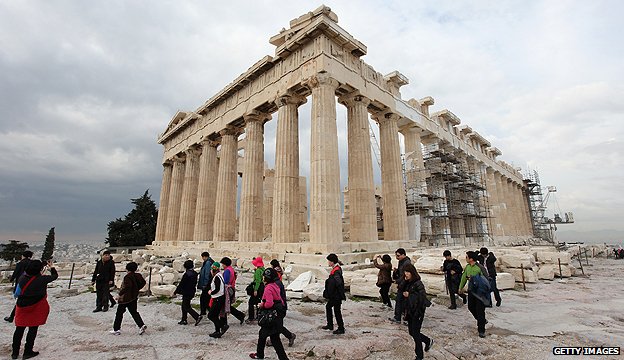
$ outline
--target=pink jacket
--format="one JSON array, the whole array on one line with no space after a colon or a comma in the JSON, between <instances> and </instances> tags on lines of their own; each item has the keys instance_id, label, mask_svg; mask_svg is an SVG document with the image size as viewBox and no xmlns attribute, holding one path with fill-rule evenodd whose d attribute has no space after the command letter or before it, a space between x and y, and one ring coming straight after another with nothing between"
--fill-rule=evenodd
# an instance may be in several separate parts
<instances>
[{"instance_id":1,"label":"pink jacket","mask_svg":"<svg viewBox=\"0 0 624 360\"><path fill-rule=\"evenodd\" d=\"M280 294L280 290L277 284L274 283L270 283L265 285L262 301L261 307L269 309L273 307L275 302L279 300L284 306L283 300Z\"/></svg>"}]
</instances>

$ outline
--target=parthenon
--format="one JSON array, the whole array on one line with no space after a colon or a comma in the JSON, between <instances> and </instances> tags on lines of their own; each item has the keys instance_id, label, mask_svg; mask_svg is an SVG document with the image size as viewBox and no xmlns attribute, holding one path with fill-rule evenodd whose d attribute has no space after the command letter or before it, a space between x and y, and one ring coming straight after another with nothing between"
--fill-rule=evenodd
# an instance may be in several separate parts
<instances>
[{"instance_id":1,"label":"parthenon","mask_svg":"<svg viewBox=\"0 0 624 360\"><path fill-rule=\"evenodd\" d=\"M497 159L501 151L448 110L429 112L434 100L428 96L421 99L402 100L400 89L410 81L397 70L384 76L362 60L368 48L338 25L337 15L324 5L291 21L290 26L269 39L276 48L274 56L266 56L194 111L179 111L157 141L164 146L162 185L156 239L151 248L160 252L198 251L208 249L216 253L261 253L283 258L332 252L347 254L357 262L357 252L392 251L399 247L409 248L451 244L466 245L533 237L533 231L526 186L518 169ZM311 101L309 203L305 178L301 178L299 156L299 106ZM347 109L348 181L343 212L336 111L338 103ZM275 169L265 169L264 126L276 111L277 117ZM378 127L381 176L380 192L374 183L369 116ZM239 199L237 187L239 173L242 177Z\"/></svg>"}]
</instances>

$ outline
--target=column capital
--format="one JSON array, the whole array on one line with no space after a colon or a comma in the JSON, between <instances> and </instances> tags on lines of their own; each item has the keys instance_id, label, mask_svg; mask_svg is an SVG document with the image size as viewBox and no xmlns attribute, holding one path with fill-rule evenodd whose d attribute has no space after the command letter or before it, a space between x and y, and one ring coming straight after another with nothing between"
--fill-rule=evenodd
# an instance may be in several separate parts
<instances>
[{"instance_id":1,"label":"column capital","mask_svg":"<svg viewBox=\"0 0 624 360\"><path fill-rule=\"evenodd\" d=\"M243 115L243 118L246 124L250 122L253 122L258 121L264 123L271 119L271 114L264 112L263 112L256 110L251 110Z\"/></svg>"},{"instance_id":2,"label":"column capital","mask_svg":"<svg viewBox=\"0 0 624 360\"><path fill-rule=\"evenodd\" d=\"M232 135L237 136L241 134L241 129L237 127L231 125L227 125L225 128L219 131L219 135L222 137L226 135Z\"/></svg>"},{"instance_id":3,"label":"column capital","mask_svg":"<svg viewBox=\"0 0 624 360\"><path fill-rule=\"evenodd\" d=\"M330 76L328 73L322 72L323 73L318 73L302 81L302 85L303 85L311 89L316 88L322 86L327 86L331 87L335 89L339 86L339 82Z\"/></svg>"},{"instance_id":4,"label":"column capital","mask_svg":"<svg viewBox=\"0 0 624 360\"><path fill-rule=\"evenodd\" d=\"M201 150L196 146L192 146L184 151L185 154L187 159L195 157L197 157L201 154Z\"/></svg>"},{"instance_id":5,"label":"column capital","mask_svg":"<svg viewBox=\"0 0 624 360\"><path fill-rule=\"evenodd\" d=\"M394 122L398 121L401 117L401 116L397 114L390 111L378 111L380 112L373 113L371 117L375 121L380 124L386 122L390 122L388 121Z\"/></svg>"},{"instance_id":6,"label":"column capital","mask_svg":"<svg viewBox=\"0 0 624 360\"><path fill-rule=\"evenodd\" d=\"M216 140L212 140L207 138L203 138L199 143L202 148L207 147L212 147L216 148L220 143L220 142Z\"/></svg>"},{"instance_id":7,"label":"column capital","mask_svg":"<svg viewBox=\"0 0 624 360\"><path fill-rule=\"evenodd\" d=\"M370 104L371 100L366 97L362 95L361 95L359 91L356 91L349 93L339 97L338 102L346 106L354 106L357 104L361 104L365 106L367 106Z\"/></svg>"},{"instance_id":8,"label":"column capital","mask_svg":"<svg viewBox=\"0 0 624 360\"><path fill-rule=\"evenodd\" d=\"M169 167L173 165L173 163L171 159L165 159L162 164L164 166L162 167L166 167L170 166Z\"/></svg>"},{"instance_id":9,"label":"column capital","mask_svg":"<svg viewBox=\"0 0 624 360\"><path fill-rule=\"evenodd\" d=\"M298 107L302 105L308 101L305 97L296 94L294 93L288 92L283 94L276 96L274 103L279 107L285 106L290 104L294 104Z\"/></svg>"},{"instance_id":10,"label":"column capital","mask_svg":"<svg viewBox=\"0 0 624 360\"><path fill-rule=\"evenodd\" d=\"M184 153L180 153L175 155L169 160L173 163L184 163L186 159L186 155Z\"/></svg>"}]
</instances>

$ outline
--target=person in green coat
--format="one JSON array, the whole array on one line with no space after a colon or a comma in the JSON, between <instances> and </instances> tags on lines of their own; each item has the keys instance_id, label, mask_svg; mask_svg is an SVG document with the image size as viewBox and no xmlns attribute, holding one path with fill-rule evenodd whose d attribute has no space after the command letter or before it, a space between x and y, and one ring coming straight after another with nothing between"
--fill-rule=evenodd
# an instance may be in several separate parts
<instances>
[{"instance_id":1,"label":"person in green coat","mask_svg":"<svg viewBox=\"0 0 624 360\"><path fill-rule=\"evenodd\" d=\"M248 294L250 296L248 306L248 316L247 323L252 322L256 320L255 315L255 307L261 302L263 289L264 286L263 281L263 274L265 269L262 257L258 256L252 260L252 264L255 267L253 284L253 291Z\"/></svg>"},{"instance_id":2,"label":"person in green coat","mask_svg":"<svg viewBox=\"0 0 624 360\"><path fill-rule=\"evenodd\" d=\"M487 271L478 262L478 254L473 251L468 251L466 254L466 259L468 263L465 267L461 279L459 289L461 295L464 291L464 287L470 279L470 277L478 275L487 276ZM479 337L485 337L485 325L487 321L485 315L485 304L477 298L471 290L469 285L468 290L468 309L477 321Z\"/></svg>"}]
</instances>

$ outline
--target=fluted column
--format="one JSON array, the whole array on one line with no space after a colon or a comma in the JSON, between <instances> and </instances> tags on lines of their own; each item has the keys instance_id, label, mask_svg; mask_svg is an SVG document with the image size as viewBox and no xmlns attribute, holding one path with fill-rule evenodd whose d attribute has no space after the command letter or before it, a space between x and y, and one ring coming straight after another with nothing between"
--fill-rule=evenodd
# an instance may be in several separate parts
<instances>
[{"instance_id":1,"label":"fluted column","mask_svg":"<svg viewBox=\"0 0 624 360\"><path fill-rule=\"evenodd\" d=\"M529 200L527 195L524 191L523 194L523 204L525 209L525 213L527 217L527 235L531 236L531 237L535 236L533 226L533 222L530 205Z\"/></svg>"},{"instance_id":2,"label":"fluted column","mask_svg":"<svg viewBox=\"0 0 624 360\"><path fill-rule=\"evenodd\" d=\"M186 161L184 181L180 211L178 238L177 236L178 241L193 241L193 235L195 215L197 199L197 193L199 170L199 151L193 148L185 151L186 157Z\"/></svg>"},{"instance_id":3,"label":"fluted column","mask_svg":"<svg viewBox=\"0 0 624 360\"><path fill-rule=\"evenodd\" d=\"M278 121L276 135L275 170L273 198L272 242L277 243L299 242L299 144L298 107L307 100L292 93L277 97L276 102L278 109Z\"/></svg>"},{"instance_id":4,"label":"fluted column","mask_svg":"<svg viewBox=\"0 0 624 360\"><path fill-rule=\"evenodd\" d=\"M169 204L167 214L167 219L165 237L165 241L172 241L177 244L177 240L179 225L180 208L181 204L184 181L185 167L184 157L176 156L172 159L173 163L172 177Z\"/></svg>"},{"instance_id":5,"label":"fluted column","mask_svg":"<svg viewBox=\"0 0 624 360\"><path fill-rule=\"evenodd\" d=\"M262 113L257 111L253 111L244 115L246 138L245 136L244 164L241 188L239 229L239 241L244 242L258 242L263 240L263 183L264 161L264 123L270 118L270 114Z\"/></svg>"},{"instance_id":6,"label":"fluted column","mask_svg":"<svg viewBox=\"0 0 624 360\"><path fill-rule=\"evenodd\" d=\"M200 166L195 219L193 240L197 241L211 241L213 238L213 232L218 174L217 147L219 143L209 140L201 141L202 151L200 158Z\"/></svg>"},{"instance_id":7,"label":"fluted column","mask_svg":"<svg viewBox=\"0 0 624 360\"><path fill-rule=\"evenodd\" d=\"M337 81L331 78L325 73L319 73L307 82L312 92L311 131L310 174L310 242L318 244L339 244L343 241L340 202L340 174L336 117L336 101L335 92L338 85Z\"/></svg>"},{"instance_id":8,"label":"fluted column","mask_svg":"<svg viewBox=\"0 0 624 360\"><path fill-rule=\"evenodd\" d=\"M373 175L373 168L369 125L367 108L370 100L358 94L350 94L339 99L347 108L348 150L348 193L349 201L350 241L368 242L377 240L376 205Z\"/></svg>"},{"instance_id":9,"label":"fluted column","mask_svg":"<svg viewBox=\"0 0 624 360\"><path fill-rule=\"evenodd\" d=\"M488 215L490 218L489 225L490 223L490 230L493 236L498 236L502 235L500 228L498 224L500 221L500 208L494 170L491 168L486 168L486 185L487 193L489 198L487 203L490 211Z\"/></svg>"},{"instance_id":10,"label":"fluted column","mask_svg":"<svg viewBox=\"0 0 624 360\"><path fill-rule=\"evenodd\" d=\"M508 227L509 231L509 235L518 236L517 227L517 217L515 213L514 204L514 191L513 184L510 179L505 177L503 181L505 189L505 196L507 219Z\"/></svg>"},{"instance_id":11,"label":"fluted column","mask_svg":"<svg viewBox=\"0 0 624 360\"><path fill-rule=\"evenodd\" d=\"M236 211L237 189L237 140L239 133L237 128L229 127L220 132L221 138L220 158L217 185L216 202L214 224L214 241L231 241L235 240L236 230Z\"/></svg>"},{"instance_id":12,"label":"fluted column","mask_svg":"<svg viewBox=\"0 0 624 360\"><path fill-rule=\"evenodd\" d=\"M509 226L507 220L507 205L505 195L505 190L504 185L505 181L501 173L495 173L495 177L498 203L499 207L499 217L498 226L501 236L510 236Z\"/></svg>"},{"instance_id":13,"label":"fluted column","mask_svg":"<svg viewBox=\"0 0 624 360\"><path fill-rule=\"evenodd\" d=\"M171 185L172 173L173 167L170 161L165 161L163 164L163 174L162 179L160 196L159 207L155 240L157 242L164 241L165 237L167 218Z\"/></svg>"},{"instance_id":14,"label":"fluted column","mask_svg":"<svg viewBox=\"0 0 624 360\"><path fill-rule=\"evenodd\" d=\"M382 191L384 204L383 208L384 230L384 240L408 240L407 217L405 199L405 194L402 177L402 167L400 153L400 148L398 134L398 123L399 115L389 113L387 114L379 114L374 118L379 124L380 140L382 183Z\"/></svg>"}]
</instances>

